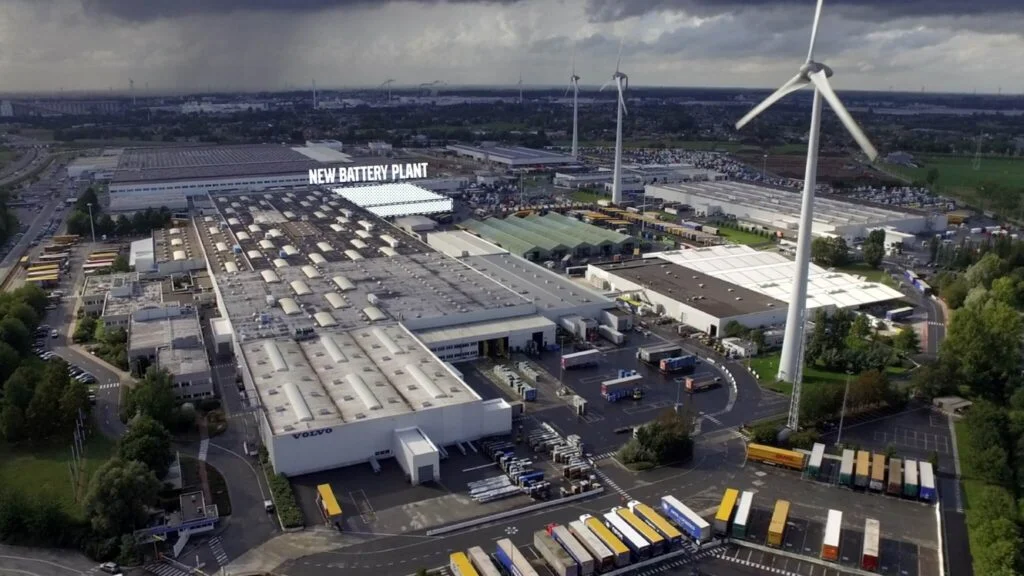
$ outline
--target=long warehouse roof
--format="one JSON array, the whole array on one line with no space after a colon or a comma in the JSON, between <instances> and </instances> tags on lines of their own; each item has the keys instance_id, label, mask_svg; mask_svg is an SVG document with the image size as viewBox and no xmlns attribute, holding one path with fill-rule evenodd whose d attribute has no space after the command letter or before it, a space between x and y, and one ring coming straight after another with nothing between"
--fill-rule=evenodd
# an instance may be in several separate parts
<instances>
[{"instance_id":1,"label":"long warehouse roof","mask_svg":"<svg viewBox=\"0 0 1024 576\"><path fill-rule=\"evenodd\" d=\"M646 256L663 259L788 303L790 299L795 268L795 262L775 252L758 251L747 246L735 245L726 245L703 248L655 253ZM811 310L826 306L845 308L898 299L904 296L901 292L880 283L867 281L850 274L827 270L811 263L809 270L807 309Z\"/></svg>"}]
</instances>

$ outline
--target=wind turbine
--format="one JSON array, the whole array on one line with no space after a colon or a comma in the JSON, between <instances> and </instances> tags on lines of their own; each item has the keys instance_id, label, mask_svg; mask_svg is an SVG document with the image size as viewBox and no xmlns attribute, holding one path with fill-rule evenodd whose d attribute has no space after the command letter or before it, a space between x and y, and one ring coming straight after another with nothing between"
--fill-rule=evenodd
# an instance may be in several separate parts
<instances>
[{"instance_id":1,"label":"wind turbine","mask_svg":"<svg viewBox=\"0 0 1024 576\"><path fill-rule=\"evenodd\" d=\"M569 77L569 85L566 91L566 97L569 93L571 89L573 93L573 105L572 148L571 153L574 159L578 158L578 105L579 83L580 78L575 71L575 46L573 52L571 73Z\"/></svg>"},{"instance_id":2,"label":"wind turbine","mask_svg":"<svg viewBox=\"0 0 1024 576\"><path fill-rule=\"evenodd\" d=\"M523 87L522 68L522 64L520 64L519 78L517 84L519 92L518 104L522 105L524 101L523 98Z\"/></svg>"},{"instance_id":3,"label":"wind turbine","mask_svg":"<svg viewBox=\"0 0 1024 576\"><path fill-rule=\"evenodd\" d=\"M612 203L617 205L622 202L621 170L622 142L622 132L623 116L627 113L625 104L624 93L628 86L628 76L620 70L623 43L621 41L615 71L610 80L600 87L601 92L613 82L615 83L618 95L617 104L617 116L616 139L614 159Z\"/></svg>"},{"instance_id":4,"label":"wind turbine","mask_svg":"<svg viewBox=\"0 0 1024 576\"><path fill-rule=\"evenodd\" d=\"M315 77L312 81L312 87L313 109L315 110L318 108L317 91Z\"/></svg>"},{"instance_id":5,"label":"wind turbine","mask_svg":"<svg viewBox=\"0 0 1024 576\"><path fill-rule=\"evenodd\" d=\"M391 84L396 80L392 79L389 79L381 83L380 87L382 90L386 90L387 98L387 102L390 103L391 101Z\"/></svg>"},{"instance_id":6,"label":"wind turbine","mask_svg":"<svg viewBox=\"0 0 1024 576\"><path fill-rule=\"evenodd\" d=\"M136 102L135 97L134 87L134 83L133 79L129 78L130 94L131 92L132 102L132 107L135 107Z\"/></svg>"},{"instance_id":7,"label":"wind turbine","mask_svg":"<svg viewBox=\"0 0 1024 576\"><path fill-rule=\"evenodd\" d=\"M814 51L824 0L818 0L811 33L810 46L806 60L796 75L738 121L735 128L740 129L753 119L789 94L810 85L814 88L811 122L808 139L808 147L796 257L797 270L794 277L787 317L783 347L777 378L793 384L790 413L787 425L793 432L798 429L807 294L814 196L816 185L822 105L822 100L826 100L846 129L871 161L877 158L878 152L861 130L833 90L828 79L834 73L829 67L814 60Z\"/></svg>"}]
</instances>

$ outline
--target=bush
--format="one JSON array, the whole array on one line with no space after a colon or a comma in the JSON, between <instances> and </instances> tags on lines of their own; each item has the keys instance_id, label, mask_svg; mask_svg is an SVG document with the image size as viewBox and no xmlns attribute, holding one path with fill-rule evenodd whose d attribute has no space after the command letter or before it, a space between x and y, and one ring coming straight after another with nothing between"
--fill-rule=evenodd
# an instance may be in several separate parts
<instances>
[{"instance_id":1,"label":"bush","mask_svg":"<svg viewBox=\"0 0 1024 576\"><path fill-rule=\"evenodd\" d=\"M820 440L820 435L816 429L807 429L791 434L788 440L790 447L804 449L808 450L812 449L814 444Z\"/></svg>"},{"instance_id":2,"label":"bush","mask_svg":"<svg viewBox=\"0 0 1024 576\"><path fill-rule=\"evenodd\" d=\"M778 435L781 429L781 425L776 422L766 422L757 424L750 428L751 441L758 444L774 445L777 443Z\"/></svg>"},{"instance_id":3,"label":"bush","mask_svg":"<svg viewBox=\"0 0 1024 576\"><path fill-rule=\"evenodd\" d=\"M301 511L298 506L291 483L285 475L274 474L268 464L264 469L266 469L270 488L278 515L284 528L294 528L304 526L304 519Z\"/></svg>"}]
</instances>

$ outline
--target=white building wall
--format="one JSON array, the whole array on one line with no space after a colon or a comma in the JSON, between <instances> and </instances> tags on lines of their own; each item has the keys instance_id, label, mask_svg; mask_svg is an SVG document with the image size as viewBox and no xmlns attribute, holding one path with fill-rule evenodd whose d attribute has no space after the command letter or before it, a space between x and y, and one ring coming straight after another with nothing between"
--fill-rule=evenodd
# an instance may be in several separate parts
<instances>
[{"instance_id":1,"label":"white building wall","mask_svg":"<svg viewBox=\"0 0 1024 576\"><path fill-rule=\"evenodd\" d=\"M531 302L525 302L520 305L508 307L470 312L463 314L450 315L427 318L403 318L399 320L410 330L418 331L435 328L516 317L536 313L536 305Z\"/></svg>"},{"instance_id":2,"label":"white building wall","mask_svg":"<svg viewBox=\"0 0 1024 576\"><path fill-rule=\"evenodd\" d=\"M109 185L111 211L117 212L142 210L148 207L163 206L170 208L187 208L187 198L191 196L204 196L209 193L236 190L256 191L276 187L291 187L308 185L308 172L299 174L281 175L260 175L248 177L229 177L198 180L162 181L131 183L113 183Z\"/></svg>"}]
</instances>

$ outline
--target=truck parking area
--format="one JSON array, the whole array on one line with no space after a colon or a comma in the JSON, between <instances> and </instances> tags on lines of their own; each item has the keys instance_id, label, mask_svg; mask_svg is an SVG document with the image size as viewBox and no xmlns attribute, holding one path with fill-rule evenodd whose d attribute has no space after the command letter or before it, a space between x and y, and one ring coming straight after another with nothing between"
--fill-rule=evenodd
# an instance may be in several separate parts
<instances>
[{"instance_id":1,"label":"truck parking area","mask_svg":"<svg viewBox=\"0 0 1024 576\"><path fill-rule=\"evenodd\" d=\"M836 565L858 568L861 558L865 520L872 517L880 522L879 573L921 576L939 573L937 531L934 505L836 487L800 478L800 474L755 463L747 463L743 473L728 487L755 492L746 541L765 546L774 503L781 498L791 502L780 550L787 553L820 559L829 509L835 509L843 512L838 559ZM737 546L726 553L726 557L738 563L782 570L786 573L807 576L828 573L825 567L813 561L793 558L783 554ZM843 490L840 497L836 490Z\"/></svg>"}]
</instances>

